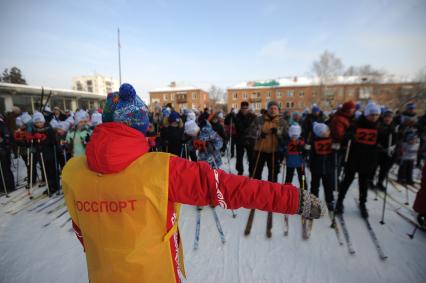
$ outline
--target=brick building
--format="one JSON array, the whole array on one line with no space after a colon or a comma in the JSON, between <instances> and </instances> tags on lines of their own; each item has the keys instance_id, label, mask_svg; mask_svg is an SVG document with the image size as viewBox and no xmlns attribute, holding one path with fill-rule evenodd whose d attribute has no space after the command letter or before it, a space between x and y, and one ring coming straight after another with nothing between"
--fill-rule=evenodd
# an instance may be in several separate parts
<instances>
[{"instance_id":1,"label":"brick building","mask_svg":"<svg viewBox=\"0 0 426 283\"><path fill-rule=\"evenodd\" d=\"M150 107L153 107L157 105L163 106L169 103L174 107L176 111L180 111L182 109L202 109L209 106L208 93L200 88L194 87L180 86L176 86L176 83L171 83L169 87L154 89L149 92L150 98Z\"/></svg>"},{"instance_id":2,"label":"brick building","mask_svg":"<svg viewBox=\"0 0 426 283\"><path fill-rule=\"evenodd\" d=\"M301 77L283 78L272 80L244 82L227 90L228 97L227 102L228 109L235 108L239 109L241 101L248 101L256 112L259 112L262 108L266 108L268 101L273 100L277 101L282 108L291 111L302 111L310 107L314 102L325 110L330 110L338 105L350 100L355 101L359 101L365 104L370 99L394 109L400 108L402 103L406 102L420 90L420 84L415 82L404 80L397 80L389 78L378 80L371 77L348 76L335 78L334 83L325 85L321 84L319 78L305 77ZM425 101L419 100L419 107L424 107Z\"/></svg>"}]
</instances>

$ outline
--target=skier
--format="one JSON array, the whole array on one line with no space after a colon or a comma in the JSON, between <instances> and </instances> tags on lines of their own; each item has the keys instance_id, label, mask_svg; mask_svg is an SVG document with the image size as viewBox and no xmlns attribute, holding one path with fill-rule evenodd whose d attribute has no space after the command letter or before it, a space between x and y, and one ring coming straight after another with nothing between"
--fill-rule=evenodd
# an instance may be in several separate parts
<instances>
[{"instance_id":1,"label":"skier","mask_svg":"<svg viewBox=\"0 0 426 283\"><path fill-rule=\"evenodd\" d=\"M181 118L179 114L174 111L169 115L168 120L169 126L163 131L164 137L162 137L162 138L167 146L167 152L175 155L180 156L182 148L182 142L184 130L182 127L179 127L180 121L181 123Z\"/></svg>"},{"instance_id":2,"label":"skier","mask_svg":"<svg viewBox=\"0 0 426 283\"><path fill-rule=\"evenodd\" d=\"M298 125L292 125L289 129L288 133L290 140L286 146L287 150L286 163L287 167L285 183L292 183L294 172L296 170L298 175L299 185L302 187L303 178L304 174L305 158L305 148L304 150L305 144L303 139L301 135L302 128ZM307 189L306 183L305 181L303 188Z\"/></svg>"},{"instance_id":3,"label":"skier","mask_svg":"<svg viewBox=\"0 0 426 283\"><path fill-rule=\"evenodd\" d=\"M0 184L1 188L0 191L9 192L15 190L15 185L14 178L13 174L11 170L11 148L9 131L5 124L2 116L0 114L0 156L1 168Z\"/></svg>"},{"instance_id":4,"label":"skier","mask_svg":"<svg viewBox=\"0 0 426 283\"><path fill-rule=\"evenodd\" d=\"M228 141L230 142L229 147L230 145L230 158L233 158L235 154L236 140L236 130L235 125L236 113L236 109L232 108L230 113L228 113L225 117L224 123L224 127L227 138L225 142L227 145Z\"/></svg>"},{"instance_id":5,"label":"skier","mask_svg":"<svg viewBox=\"0 0 426 283\"><path fill-rule=\"evenodd\" d=\"M85 154L86 145L90 139L91 132L89 128L88 122L89 120L89 116L86 111L80 110L75 113L74 118L74 123L75 123L74 127L69 130L66 137L66 143L67 151L73 155L71 156L80 156Z\"/></svg>"},{"instance_id":6,"label":"skier","mask_svg":"<svg viewBox=\"0 0 426 283\"><path fill-rule=\"evenodd\" d=\"M378 141L379 149L378 166L380 167L379 172L378 179L376 185L377 188L382 191L386 191L383 183L388 173L391 168L394 161L394 155L392 154L394 150L396 142L396 136L395 127L393 123L393 112L389 110L385 111L381 120L379 124L378 133ZM389 152L391 154L389 157Z\"/></svg>"},{"instance_id":7,"label":"skier","mask_svg":"<svg viewBox=\"0 0 426 283\"><path fill-rule=\"evenodd\" d=\"M349 156L344 168L344 179L339 185L339 192L335 210L335 214L342 214L344 209L343 204L344 199L349 187L353 181L356 173L358 172L359 184L359 206L362 218L368 218L368 212L366 206L369 180L373 173L377 163L378 127L378 121L380 113L380 108L375 102L370 102L365 108L364 114L356 122L354 126L349 129L347 134L352 141L349 150Z\"/></svg>"},{"instance_id":8,"label":"skier","mask_svg":"<svg viewBox=\"0 0 426 283\"><path fill-rule=\"evenodd\" d=\"M77 236L82 243L86 253L89 277L90 282L180 282L180 278L185 276L178 226L179 214L179 203L203 206L212 205L230 209L245 207L290 214L300 213L309 218L317 218L324 214L323 207L316 197L306 193L300 193L293 185L285 185L251 179L226 173L219 169L212 169L206 162L191 162L169 154L156 152L148 153L148 146L144 135L149 123L148 110L131 85L123 84L119 91L119 99L111 104L109 95L103 112L112 114L113 120L105 120L95 130L87 147L87 157L81 156L72 158L65 167L62 176L65 199Z\"/></svg>"},{"instance_id":9,"label":"skier","mask_svg":"<svg viewBox=\"0 0 426 283\"><path fill-rule=\"evenodd\" d=\"M401 146L401 159L399 168L398 173L398 182L404 185L409 185L414 186L413 175L413 170L415 162L417 157L417 153L419 149L419 145L416 134L415 132L411 132L406 135Z\"/></svg>"},{"instance_id":10,"label":"skier","mask_svg":"<svg viewBox=\"0 0 426 283\"><path fill-rule=\"evenodd\" d=\"M34 164L39 163L41 168L42 174L47 182L48 188L42 193L50 196L58 191L58 183L56 179L56 172L57 168L55 168L54 154L57 154L54 151L54 145L56 141L54 132L52 128L48 125L46 123L44 116L39 112L34 112L32 119L33 126L34 124L32 135L33 142L36 152L34 158Z\"/></svg>"},{"instance_id":11,"label":"skier","mask_svg":"<svg viewBox=\"0 0 426 283\"><path fill-rule=\"evenodd\" d=\"M249 166L249 176L252 176L253 172L253 154L255 142L257 137L253 130L252 124L256 119L256 115L250 112L249 107L249 103L246 101L242 101L240 107L240 109L235 119L235 125L236 135L235 139L236 145L236 169L239 175L244 175L244 166L243 164L244 152L246 152Z\"/></svg>"},{"instance_id":12,"label":"skier","mask_svg":"<svg viewBox=\"0 0 426 283\"><path fill-rule=\"evenodd\" d=\"M313 127L313 136L310 154L311 186L311 193L319 197L319 192L320 182L322 179L327 207L329 211L334 211L334 199L333 195L334 183L334 158L332 148L332 141L330 135L330 130L326 124L314 122Z\"/></svg>"}]
</instances>

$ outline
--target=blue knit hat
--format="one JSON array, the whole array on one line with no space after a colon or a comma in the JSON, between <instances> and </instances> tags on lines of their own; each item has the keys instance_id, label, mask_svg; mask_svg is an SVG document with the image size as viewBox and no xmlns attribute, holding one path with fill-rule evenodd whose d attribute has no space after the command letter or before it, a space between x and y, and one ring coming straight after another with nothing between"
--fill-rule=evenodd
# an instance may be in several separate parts
<instances>
[{"instance_id":1,"label":"blue knit hat","mask_svg":"<svg viewBox=\"0 0 426 283\"><path fill-rule=\"evenodd\" d=\"M132 85L125 83L121 85L118 93L111 93L108 95L106 103L103 110L102 118L103 122L121 122L145 134L148 128L149 124L148 109L144 102L140 99Z\"/></svg>"},{"instance_id":2,"label":"blue knit hat","mask_svg":"<svg viewBox=\"0 0 426 283\"><path fill-rule=\"evenodd\" d=\"M314 105L311 110L312 113L319 113L320 112L320 108L316 105Z\"/></svg>"},{"instance_id":3,"label":"blue knit hat","mask_svg":"<svg viewBox=\"0 0 426 283\"><path fill-rule=\"evenodd\" d=\"M168 119L169 123L178 122L180 121L180 115L175 111L173 111L168 117Z\"/></svg>"}]
</instances>

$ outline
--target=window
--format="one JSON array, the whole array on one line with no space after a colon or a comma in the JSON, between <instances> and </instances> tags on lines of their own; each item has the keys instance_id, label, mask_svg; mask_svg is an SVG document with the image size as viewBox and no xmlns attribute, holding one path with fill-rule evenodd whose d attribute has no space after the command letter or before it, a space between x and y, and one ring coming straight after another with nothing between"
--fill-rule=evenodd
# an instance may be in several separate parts
<instances>
[{"instance_id":1,"label":"window","mask_svg":"<svg viewBox=\"0 0 426 283\"><path fill-rule=\"evenodd\" d=\"M248 98L248 94L247 93L243 93L243 99L247 100L246 99Z\"/></svg>"},{"instance_id":2,"label":"window","mask_svg":"<svg viewBox=\"0 0 426 283\"><path fill-rule=\"evenodd\" d=\"M276 96L277 98L281 98L281 92L280 91L276 91Z\"/></svg>"},{"instance_id":3,"label":"window","mask_svg":"<svg viewBox=\"0 0 426 283\"><path fill-rule=\"evenodd\" d=\"M83 91L83 87L80 81L77 81L76 84L76 90L81 91Z\"/></svg>"},{"instance_id":4,"label":"window","mask_svg":"<svg viewBox=\"0 0 426 283\"><path fill-rule=\"evenodd\" d=\"M238 104L234 103L232 104L232 108L237 109L237 105Z\"/></svg>"},{"instance_id":5,"label":"window","mask_svg":"<svg viewBox=\"0 0 426 283\"><path fill-rule=\"evenodd\" d=\"M168 100L168 95L167 94L163 94L163 100Z\"/></svg>"},{"instance_id":6,"label":"window","mask_svg":"<svg viewBox=\"0 0 426 283\"><path fill-rule=\"evenodd\" d=\"M299 97L303 97L304 95L304 91L300 91L299 93Z\"/></svg>"},{"instance_id":7,"label":"window","mask_svg":"<svg viewBox=\"0 0 426 283\"><path fill-rule=\"evenodd\" d=\"M303 101L299 101L299 108L304 108L304 102Z\"/></svg>"},{"instance_id":8,"label":"window","mask_svg":"<svg viewBox=\"0 0 426 283\"><path fill-rule=\"evenodd\" d=\"M262 95L258 92L256 93L255 91L252 95L253 100L254 99L262 97L260 96Z\"/></svg>"},{"instance_id":9,"label":"window","mask_svg":"<svg viewBox=\"0 0 426 283\"><path fill-rule=\"evenodd\" d=\"M261 108L261 103L260 102L256 102L255 104L255 108L256 110L260 110Z\"/></svg>"},{"instance_id":10,"label":"window","mask_svg":"<svg viewBox=\"0 0 426 283\"><path fill-rule=\"evenodd\" d=\"M196 92L192 92L192 98L193 100L198 99L197 93Z\"/></svg>"},{"instance_id":11,"label":"window","mask_svg":"<svg viewBox=\"0 0 426 283\"><path fill-rule=\"evenodd\" d=\"M267 97L270 98L271 96L271 92L267 92Z\"/></svg>"},{"instance_id":12,"label":"window","mask_svg":"<svg viewBox=\"0 0 426 283\"><path fill-rule=\"evenodd\" d=\"M292 90L288 90L287 93L288 98L289 97L293 97L294 95L294 91Z\"/></svg>"},{"instance_id":13,"label":"window","mask_svg":"<svg viewBox=\"0 0 426 283\"><path fill-rule=\"evenodd\" d=\"M110 82L105 82L106 92L108 93L112 92L112 83Z\"/></svg>"},{"instance_id":14,"label":"window","mask_svg":"<svg viewBox=\"0 0 426 283\"><path fill-rule=\"evenodd\" d=\"M87 80L86 83L87 87L87 91L89 92L93 92L93 84L92 80Z\"/></svg>"},{"instance_id":15,"label":"window","mask_svg":"<svg viewBox=\"0 0 426 283\"><path fill-rule=\"evenodd\" d=\"M235 92L233 94L233 100L236 100L238 98L238 94L239 93Z\"/></svg>"},{"instance_id":16,"label":"window","mask_svg":"<svg viewBox=\"0 0 426 283\"><path fill-rule=\"evenodd\" d=\"M72 108L72 103L73 99L71 98L65 98L64 100L64 104L65 110L75 110L73 109Z\"/></svg>"},{"instance_id":17,"label":"window","mask_svg":"<svg viewBox=\"0 0 426 283\"><path fill-rule=\"evenodd\" d=\"M294 107L294 102L287 102L286 105L288 109L290 109Z\"/></svg>"},{"instance_id":18,"label":"window","mask_svg":"<svg viewBox=\"0 0 426 283\"><path fill-rule=\"evenodd\" d=\"M355 89L354 88L350 88L349 90L348 88L348 94L351 98L352 97L355 95Z\"/></svg>"},{"instance_id":19,"label":"window","mask_svg":"<svg viewBox=\"0 0 426 283\"><path fill-rule=\"evenodd\" d=\"M339 92L339 97L343 97L344 95L344 89L343 88L339 88L338 94Z\"/></svg>"},{"instance_id":20,"label":"window","mask_svg":"<svg viewBox=\"0 0 426 283\"><path fill-rule=\"evenodd\" d=\"M32 106L32 102L31 97L27 95L16 94L12 96L13 104L15 106L19 107L22 111L31 112L33 111Z\"/></svg>"},{"instance_id":21,"label":"window","mask_svg":"<svg viewBox=\"0 0 426 283\"><path fill-rule=\"evenodd\" d=\"M372 94L372 87L362 87L361 86L359 95L361 99L366 99L370 98L370 97Z\"/></svg>"},{"instance_id":22,"label":"window","mask_svg":"<svg viewBox=\"0 0 426 283\"><path fill-rule=\"evenodd\" d=\"M282 107L282 102L281 101L279 102L278 103L280 110Z\"/></svg>"},{"instance_id":23,"label":"window","mask_svg":"<svg viewBox=\"0 0 426 283\"><path fill-rule=\"evenodd\" d=\"M64 105L64 101L63 97L53 96L52 95L50 102L51 109L53 109L55 107L60 107L58 108L63 109Z\"/></svg>"}]
</instances>

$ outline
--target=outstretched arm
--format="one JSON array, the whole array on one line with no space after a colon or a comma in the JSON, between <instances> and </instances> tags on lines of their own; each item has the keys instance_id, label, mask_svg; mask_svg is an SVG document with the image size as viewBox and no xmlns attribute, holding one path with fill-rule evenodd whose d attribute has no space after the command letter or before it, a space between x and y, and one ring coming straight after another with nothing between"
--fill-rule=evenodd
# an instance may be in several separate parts
<instances>
[{"instance_id":1,"label":"outstretched arm","mask_svg":"<svg viewBox=\"0 0 426 283\"><path fill-rule=\"evenodd\" d=\"M290 184L281 184L258 180L226 173L222 170L218 169L212 169L206 162L193 162L177 157L171 157L169 167L169 200L175 202L186 204L203 206L208 205L219 205L224 208L231 209L236 209L241 207L288 214L296 214L299 210L299 193L296 187Z\"/></svg>"}]
</instances>

